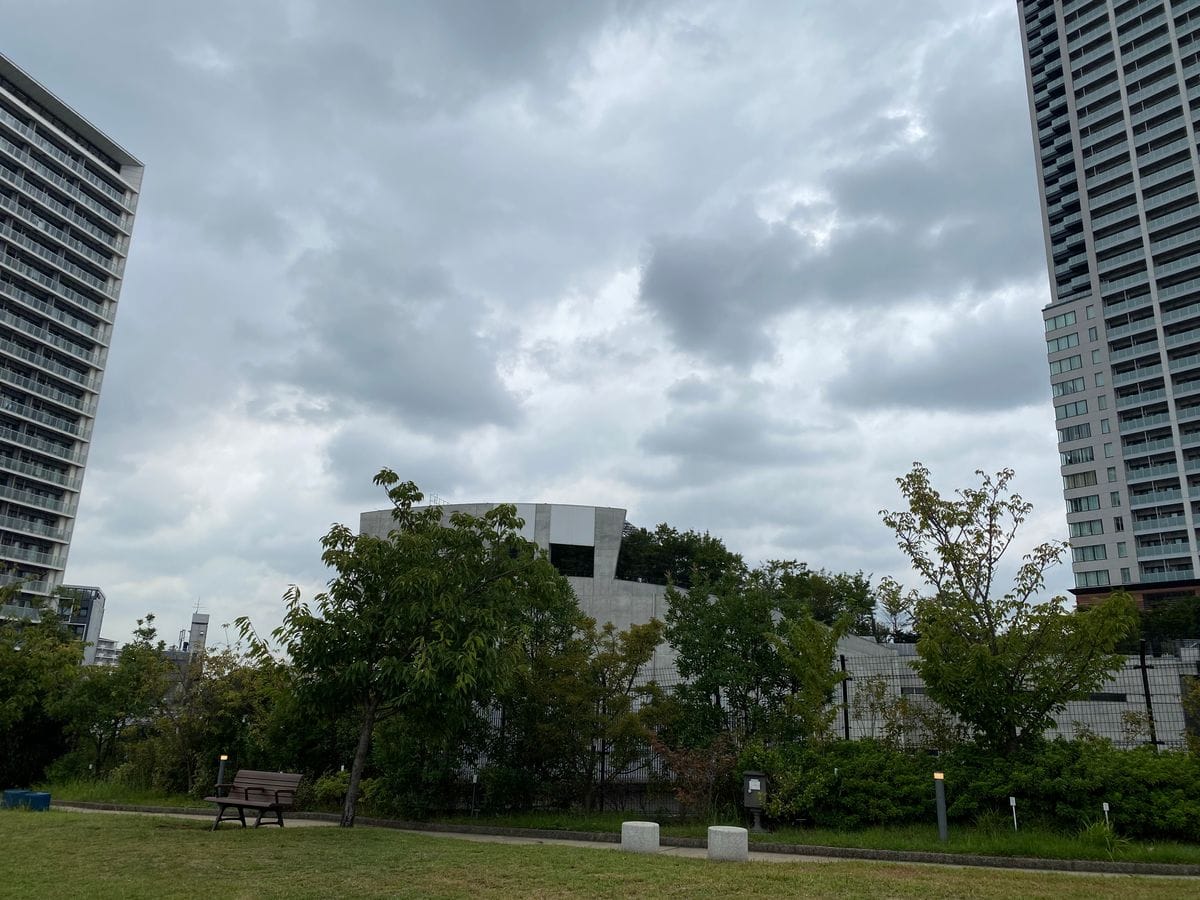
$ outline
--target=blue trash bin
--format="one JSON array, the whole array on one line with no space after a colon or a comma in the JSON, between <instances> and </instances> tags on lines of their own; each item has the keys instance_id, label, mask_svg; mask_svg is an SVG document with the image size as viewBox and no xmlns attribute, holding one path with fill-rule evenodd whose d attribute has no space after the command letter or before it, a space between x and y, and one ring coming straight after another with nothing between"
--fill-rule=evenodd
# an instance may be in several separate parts
<instances>
[{"instance_id":1,"label":"blue trash bin","mask_svg":"<svg viewBox=\"0 0 1200 900\"><path fill-rule=\"evenodd\" d=\"M34 811L48 811L50 807L51 794L47 792L27 792L27 796L24 798L23 805Z\"/></svg>"},{"instance_id":2,"label":"blue trash bin","mask_svg":"<svg viewBox=\"0 0 1200 900\"><path fill-rule=\"evenodd\" d=\"M3 808L17 808L24 805L27 797L31 792L27 790L14 789L4 790L2 804Z\"/></svg>"}]
</instances>

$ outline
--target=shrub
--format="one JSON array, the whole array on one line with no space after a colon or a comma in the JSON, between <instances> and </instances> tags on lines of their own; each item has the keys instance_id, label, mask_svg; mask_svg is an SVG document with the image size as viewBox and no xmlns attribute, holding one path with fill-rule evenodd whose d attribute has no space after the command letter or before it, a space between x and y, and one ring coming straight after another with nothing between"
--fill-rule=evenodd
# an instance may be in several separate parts
<instances>
[{"instance_id":1,"label":"shrub","mask_svg":"<svg viewBox=\"0 0 1200 900\"><path fill-rule=\"evenodd\" d=\"M743 761L761 766L771 779L767 797L767 813L782 823L852 828L925 819L933 812L933 795L930 774L932 770L927 756L894 750L877 741L865 740L852 742L833 742L818 746L746 754Z\"/></svg>"},{"instance_id":2,"label":"shrub","mask_svg":"<svg viewBox=\"0 0 1200 900\"><path fill-rule=\"evenodd\" d=\"M313 802L319 807L325 809L340 809L344 801L349 787L350 773L343 770L339 772L325 775L318 778L313 785Z\"/></svg>"},{"instance_id":3,"label":"shrub","mask_svg":"<svg viewBox=\"0 0 1200 900\"><path fill-rule=\"evenodd\" d=\"M1104 740L1048 741L1010 756L964 746L937 758L924 753L896 750L875 741L839 742L806 748L749 748L740 761L743 769L758 768L770 775L766 812L780 823L853 829L870 825L933 821L932 772L944 770L950 819L986 827L1008 818L1008 797L1017 796L1023 822L1075 833L1102 817L1102 803L1109 802L1113 831L1129 837L1200 840L1200 758L1183 752L1155 752L1151 747L1120 751Z\"/></svg>"}]
</instances>

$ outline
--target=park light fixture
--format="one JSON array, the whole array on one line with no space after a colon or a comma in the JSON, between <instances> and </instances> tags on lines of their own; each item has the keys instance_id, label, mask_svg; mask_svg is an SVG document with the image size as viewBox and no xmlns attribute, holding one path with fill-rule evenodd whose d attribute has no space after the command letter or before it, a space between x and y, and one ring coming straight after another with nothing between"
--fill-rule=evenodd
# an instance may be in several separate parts
<instances>
[{"instance_id":1,"label":"park light fixture","mask_svg":"<svg viewBox=\"0 0 1200 900\"><path fill-rule=\"evenodd\" d=\"M944 843L948 840L948 831L945 795L944 772L935 772L933 775L935 787L935 796L939 836L939 840Z\"/></svg>"}]
</instances>

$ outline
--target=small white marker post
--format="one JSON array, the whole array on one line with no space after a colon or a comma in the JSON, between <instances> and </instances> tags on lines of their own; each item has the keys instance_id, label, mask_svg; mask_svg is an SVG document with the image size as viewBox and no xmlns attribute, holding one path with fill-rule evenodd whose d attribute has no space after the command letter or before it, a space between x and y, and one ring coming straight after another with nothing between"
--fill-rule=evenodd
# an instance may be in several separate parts
<instances>
[{"instance_id":1,"label":"small white marker post","mask_svg":"<svg viewBox=\"0 0 1200 900\"><path fill-rule=\"evenodd\" d=\"M1018 830L1018 824L1016 808L1016 799L1014 795L1009 797L1010 806L1012 810L1014 832Z\"/></svg>"},{"instance_id":2,"label":"small white marker post","mask_svg":"<svg viewBox=\"0 0 1200 900\"><path fill-rule=\"evenodd\" d=\"M1109 825L1109 813L1110 807L1108 802L1102 802L1102 809L1104 814L1106 825Z\"/></svg>"}]
</instances>

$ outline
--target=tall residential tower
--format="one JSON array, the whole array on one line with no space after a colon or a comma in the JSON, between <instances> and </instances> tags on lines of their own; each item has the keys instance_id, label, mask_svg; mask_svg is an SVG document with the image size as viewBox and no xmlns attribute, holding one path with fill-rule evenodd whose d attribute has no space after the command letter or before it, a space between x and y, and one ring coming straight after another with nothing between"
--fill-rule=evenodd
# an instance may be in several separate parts
<instances>
[{"instance_id":1,"label":"tall residential tower","mask_svg":"<svg viewBox=\"0 0 1200 900\"><path fill-rule=\"evenodd\" d=\"M19 603L0 612L20 616L24 607L52 593L62 582L143 170L142 164L5 57L0 54L0 583L26 582Z\"/></svg>"},{"instance_id":2,"label":"tall residential tower","mask_svg":"<svg viewBox=\"0 0 1200 900\"><path fill-rule=\"evenodd\" d=\"M1044 319L1077 595L1081 602L1122 584L1144 599L1196 591L1200 489L1200 169L1194 120L1200 123L1200 0L1018 0L1052 295Z\"/></svg>"}]
</instances>

